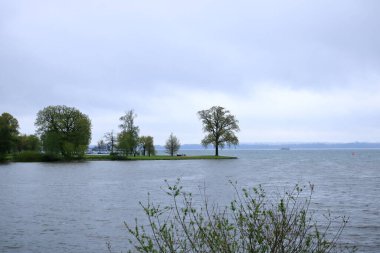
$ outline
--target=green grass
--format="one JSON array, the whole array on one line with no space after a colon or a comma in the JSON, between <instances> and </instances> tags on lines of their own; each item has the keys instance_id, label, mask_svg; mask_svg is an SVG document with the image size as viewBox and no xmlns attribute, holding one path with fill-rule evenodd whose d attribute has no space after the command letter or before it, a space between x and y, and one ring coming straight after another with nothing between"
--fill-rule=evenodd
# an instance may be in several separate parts
<instances>
[{"instance_id":1,"label":"green grass","mask_svg":"<svg viewBox=\"0 0 380 253\"><path fill-rule=\"evenodd\" d=\"M148 156L138 156L118 157L116 158L109 155L85 155L85 160L97 161L120 160L197 160L206 159L210 160L229 159L235 159L238 157L226 156L195 156L170 156L166 155Z\"/></svg>"}]
</instances>

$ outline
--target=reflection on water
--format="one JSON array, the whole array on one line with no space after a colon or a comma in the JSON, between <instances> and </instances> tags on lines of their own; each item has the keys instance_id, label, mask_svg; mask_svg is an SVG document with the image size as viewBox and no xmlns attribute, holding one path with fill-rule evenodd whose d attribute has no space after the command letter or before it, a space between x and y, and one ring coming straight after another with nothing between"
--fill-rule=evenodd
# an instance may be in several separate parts
<instances>
[{"instance_id":1,"label":"reflection on water","mask_svg":"<svg viewBox=\"0 0 380 253\"><path fill-rule=\"evenodd\" d=\"M356 150L354 156L352 150L300 151L248 151L230 150L223 154L236 155L240 159L230 160L154 161L96 162L43 164L37 163L14 163L0 166L0 252L106 252L106 241L111 241L114 249L121 250L127 248L127 234L124 228L123 221L131 222L142 214L138 201L146 201L148 191L156 202L167 202L166 195L161 193L165 178L173 183L177 178L181 178L186 190L199 192L199 187L206 186L207 195L213 200L227 204L233 193L228 180L237 180L241 186L253 186L259 184L270 190L280 190L298 183L305 184L312 182L316 188L313 200L318 209L325 210L330 209L334 214L350 216L350 222L344 233L344 240L359 246L359 252L380 252L380 150ZM188 151L187 154L198 154L204 151Z\"/></svg>"}]
</instances>

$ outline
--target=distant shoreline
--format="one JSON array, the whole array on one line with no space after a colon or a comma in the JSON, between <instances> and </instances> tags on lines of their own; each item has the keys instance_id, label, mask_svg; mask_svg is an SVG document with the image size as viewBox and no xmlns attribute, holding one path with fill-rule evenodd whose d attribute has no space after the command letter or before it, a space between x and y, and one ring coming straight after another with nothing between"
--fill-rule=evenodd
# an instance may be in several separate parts
<instances>
[{"instance_id":1,"label":"distant shoreline","mask_svg":"<svg viewBox=\"0 0 380 253\"><path fill-rule=\"evenodd\" d=\"M222 150L277 150L285 148L288 148L292 150L304 150L335 149L380 149L380 143L357 142L349 143L289 143L285 143L287 142L281 143L242 143L235 147L226 148ZM212 148L205 148L199 144L182 144L180 150L212 150ZM166 149L160 145L156 145L155 147L157 151L161 151Z\"/></svg>"}]
</instances>

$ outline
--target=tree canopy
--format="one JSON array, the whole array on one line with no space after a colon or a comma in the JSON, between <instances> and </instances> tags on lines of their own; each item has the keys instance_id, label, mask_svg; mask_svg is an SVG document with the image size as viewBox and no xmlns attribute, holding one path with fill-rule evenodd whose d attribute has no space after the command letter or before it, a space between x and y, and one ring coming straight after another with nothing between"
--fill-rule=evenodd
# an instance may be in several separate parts
<instances>
[{"instance_id":1,"label":"tree canopy","mask_svg":"<svg viewBox=\"0 0 380 253\"><path fill-rule=\"evenodd\" d=\"M0 158L1 160L4 156L4 155L12 151L15 147L15 145L17 141L17 137L19 133L18 128L19 130L19 125L17 119L12 116L11 114L4 112L0 117Z\"/></svg>"},{"instance_id":2,"label":"tree canopy","mask_svg":"<svg viewBox=\"0 0 380 253\"><path fill-rule=\"evenodd\" d=\"M180 142L176 136L175 136L172 132L167 140L165 145L166 153L170 154L172 157L180 148Z\"/></svg>"},{"instance_id":3,"label":"tree canopy","mask_svg":"<svg viewBox=\"0 0 380 253\"><path fill-rule=\"evenodd\" d=\"M139 142L139 127L135 125L134 120L137 116L134 112L135 111L131 110L127 112L124 115L120 117L120 121L123 122L118 126L120 127L122 131L118 134L117 143L118 141L118 149L126 156L130 155L130 154L134 155L137 153L137 149Z\"/></svg>"},{"instance_id":4,"label":"tree canopy","mask_svg":"<svg viewBox=\"0 0 380 253\"><path fill-rule=\"evenodd\" d=\"M238 120L229 111L224 108L220 106L214 106L207 110L198 111L198 115L203 125L203 130L206 134L202 141L202 145L206 147L211 144L215 147L215 156L219 156L219 147L222 148L226 145L238 145L239 142L235 132L241 131L238 125Z\"/></svg>"},{"instance_id":5,"label":"tree canopy","mask_svg":"<svg viewBox=\"0 0 380 253\"><path fill-rule=\"evenodd\" d=\"M35 135L30 135L22 134L24 135L19 135L17 138L17 144L16 142L17 150L18 152L27 151L40 151L40 139Z\"/></svg>"},{"instance_id":6,"label":"tree canopy","mask_svg":"<svg viewBox=\"0 0 380 253\"><path fill-rule=\"evenodd\" d=\"M144 157L147 153L148 156L155 155L156 151L155 152L154 142L154 138L151 136L141 136L139 139L141 153Z\"/></svg>"},{"instance_id":7,"label":"tree canopy","mask_svg":"<svg viewBox=\"0 0 380 253\"><path fill-rule=\"evenodd\" d=\"M38 112L35 124L37 128L37 134L41 136L44 151L48 153L53 153L61 155L66 159L83 157L91 139L91 122L88 116L82 113L74 107L60 106L49 106Z\"/></svg>"}]
</instances>

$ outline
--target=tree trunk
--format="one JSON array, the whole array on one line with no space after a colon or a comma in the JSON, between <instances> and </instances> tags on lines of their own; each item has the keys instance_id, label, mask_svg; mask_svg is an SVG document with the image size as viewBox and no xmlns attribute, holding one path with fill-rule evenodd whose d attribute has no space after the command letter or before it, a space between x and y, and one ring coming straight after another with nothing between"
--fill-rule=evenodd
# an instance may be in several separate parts
<instances>
[{"instance_id":1,"label":"tree trunk","mask_svg":"<svg viewBox=\"0 0 380 253\"><path fill-rule=\"evenodd\" d=\"M215 156L219 156L219 145L216 145L215 148Z\"/></svg>"}]
</instances>

